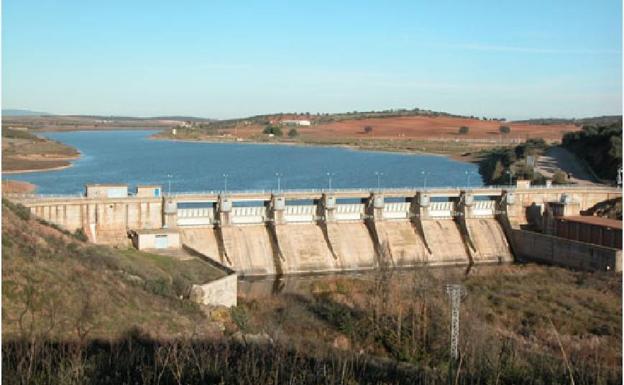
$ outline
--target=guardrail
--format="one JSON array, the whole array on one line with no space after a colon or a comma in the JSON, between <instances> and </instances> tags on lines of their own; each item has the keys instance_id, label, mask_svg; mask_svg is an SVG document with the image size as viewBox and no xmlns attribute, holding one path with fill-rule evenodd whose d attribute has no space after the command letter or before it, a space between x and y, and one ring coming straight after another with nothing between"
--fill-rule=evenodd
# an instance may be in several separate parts
<instances>
[{"instance_id":1,"label":"guardrail","mask_svg":"<svg viewBox=\"0 0 624 385\"><path fill-rule=\"evenodd\" d=\"M226 192L218 190L213 190L189 192L181 192L166 194L162 195L167 198L180 198L207 195L260 195L283 194L312 193L320 194L325 193L347 194L352 193L392 193L415 192L419 191L424 192L453 192L477 190L481 191L488 190L510 190L508 191L525 190L601 190L605 189L622 190L613 186L591 185L581 185L567 184L565 185L553 185L549 186L541 185L533 185L526 189L511 185L465 186L433 187L388 187L379 189L375 188L369 188L315 189L286 189L276 190L272 189L266 190L261 189L253 190L239 190ZM94 199L81 193L71 194L39 194L17 193L6 193L4 196L17 199ZM134 195L129 195L120 199L136 197Z\"/></svg>"}]
</instances>

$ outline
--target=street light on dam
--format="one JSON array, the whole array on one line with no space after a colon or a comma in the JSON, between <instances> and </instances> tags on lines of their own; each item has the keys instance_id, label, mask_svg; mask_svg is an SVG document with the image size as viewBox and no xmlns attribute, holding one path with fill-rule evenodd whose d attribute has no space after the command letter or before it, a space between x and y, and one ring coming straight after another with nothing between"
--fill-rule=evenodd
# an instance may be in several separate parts
<instances>
[{"instance_id":1,"label":"street light on dam","mask_svg":"<svg viewBox=\"0 0 624 385\"><path fill-rule=\"evenodd\" d=\"M505 173L506 174L509 176L509 186L513 185L512 184L512 180L513 172L512 174L511 170L506 170Z\"/></svg>"},{"instance_id":2,"label":"street light on dam","mask_svg":"<svg viewBox=\"0 0 624 385\"><path fill-rule=\"evenodd\" d=\"M474 172L470 171L465 171L466 179L467 179L466 182L466 187L470 187L470 178L472 174L473 176Z\"/></svg>"},{"instance_id":3,"label":"street light on dam","mask_svg":"<svg viewBox=\"0 0 624 385\"><path fill-rule=\"evenodd\" d=\"M332 188L332 177L335 176L335 173L327 172L326 175L328 178L328 190L331 190Z\"/></svg>"},{"instance_id":4,"label":"street light on dam","mask_svg":"<svg viewBox=\"0 0 624 385\"><path fill-rule=\"evenodd\" d=\"M427 183L427 178L430 174L430 172L422 171L421 172L421 173L423 177L423 189L426 189Z\"/></svg>"},{"instance_id":5,"label":"street light on dam","mask_svg":"<svg viewBox=\"0 0 624 385\"><path fill-rule=\"evenodd\" d=\"M230 174L223 174L224 180L224 194L227 195L227 183L229 175Z\"/></svg>"},{"instance_id":6,"label":"street light on dam","mask_svg":"<svg viewBox=\"0 0 624 385\"><path fill-rule=\"evenodd\" d=\"M277 172L276 171L275 175L277 179L277 192L279 193L281 190L281 178L283 175L281 173Z\"/></svg>"},{"instance_id":7,"label":"street light on dam","mask_svg":"<svg viewBox=\"0 0 624 385\"><path fill-rule=\"evenodd\" d=\"M383 176L383 173L381 172L375 171L374 174L376 175L377 179L377 190L380 191L381 180L381 176Z\"/></svg>"}]
</instances>

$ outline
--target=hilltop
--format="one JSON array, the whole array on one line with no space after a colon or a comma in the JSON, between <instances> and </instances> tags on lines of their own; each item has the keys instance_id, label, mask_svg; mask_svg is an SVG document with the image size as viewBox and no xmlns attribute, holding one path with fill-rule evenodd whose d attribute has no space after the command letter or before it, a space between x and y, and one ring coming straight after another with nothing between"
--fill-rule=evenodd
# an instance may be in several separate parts
<instances>
[{"instance_id":1,"label":"hilltop","mask_svg":"<svg viewBox=\"0 0 624 385\"><path fill-rule=\"evenodd\" d=\"M559 142L564 134L577 129L576 125L568 123L544 125L515 122L508 122L503 119L493 119L464 116L426 110L414 109L412 110L395 110L330 114L279 114L263 115L240 119L178 125L175 130L165 131L156 136L160 138L190 140L226 141L279 142L321 145L339 145L371 150L440 153L447 155L458 156L497 146L521 142L531 138L543 138L550 142ZM501 127L507 127L508 131L501 133Z\"/></svg>"}]
</instances>

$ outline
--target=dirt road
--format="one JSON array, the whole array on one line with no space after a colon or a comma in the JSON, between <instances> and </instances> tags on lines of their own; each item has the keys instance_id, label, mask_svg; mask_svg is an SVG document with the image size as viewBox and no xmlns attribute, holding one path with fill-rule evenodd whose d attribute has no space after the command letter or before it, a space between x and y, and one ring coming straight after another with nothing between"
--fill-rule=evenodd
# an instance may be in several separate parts
<instances>
[{"instance_id":1,"label":"dirt road","mask_svg":"<svg viewBox=\"0 0 624 385\"><path fill-rule=\"evenodd\" d=\"M573 154L567 150L561 147L552 147L546 151L544 155L540 156L534 169L547 177L552 178L553 174L559 170L561 170L571 176L570 177L569 182L581 185L592 185L599 184L578 158Z\"/></svg>"}]
</instances>

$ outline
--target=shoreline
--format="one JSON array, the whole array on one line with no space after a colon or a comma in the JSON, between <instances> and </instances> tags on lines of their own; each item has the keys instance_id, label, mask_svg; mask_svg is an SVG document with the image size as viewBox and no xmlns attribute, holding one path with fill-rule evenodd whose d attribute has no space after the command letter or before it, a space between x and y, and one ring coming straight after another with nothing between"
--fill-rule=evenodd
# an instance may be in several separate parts
<instances>
[{"instance_id":1,"label":"shoreline","mask_svg":"<svg viewBox=\"0 0 624 385\"><path fill-rule=\"evenodd\" d=\"M2 170L2 175L12 175L24 173L31 173L53 171L67 169L74 166L74 162L79 159L84 155L80 151L76 149L78 153L76 156L60 158L54 160L66 161L69 163L65 165L43 168L28 169L18 170Z\"/></svg>"},{"instance_id":2,"label":"shoreline","mask_svg":"<svg viewBox=\"0 0 624 385\"><path fill-rule=\"evenodd\" d=\"M70 164L62 166L58 166L54 167L37 169L13 170L6 171L2 170L2 175L11 175L25 173L31 173L40 172L53 171L65 169L69 168L73 166L73 163L70 163Z\"/></svg>"},{"instance_id":3,"label":"shoreline","mask_svg":"<svg viewBox=\"0 0 624 385\"><path fill-rule=\"evenodd\" d=\"M166 137L160 137L153 135L147 138L153 140L192 143L213 143L218 144L222 143L231 144L244 144L267 145L299 146L302 147L328 147L341 148L356 151L366 151L384 153L411 155L420 155L446 157L464 163L476 164L477 162L473 160L468 160L460 155L439 153L415 150L398 149L394 150L386 148L365 147L351 144L334 144L330 143L326 144L321 143L299 142L274 142L250 140L245 139L240 141L225 139L178 139Z\"/></svg>"}]
</instances>

